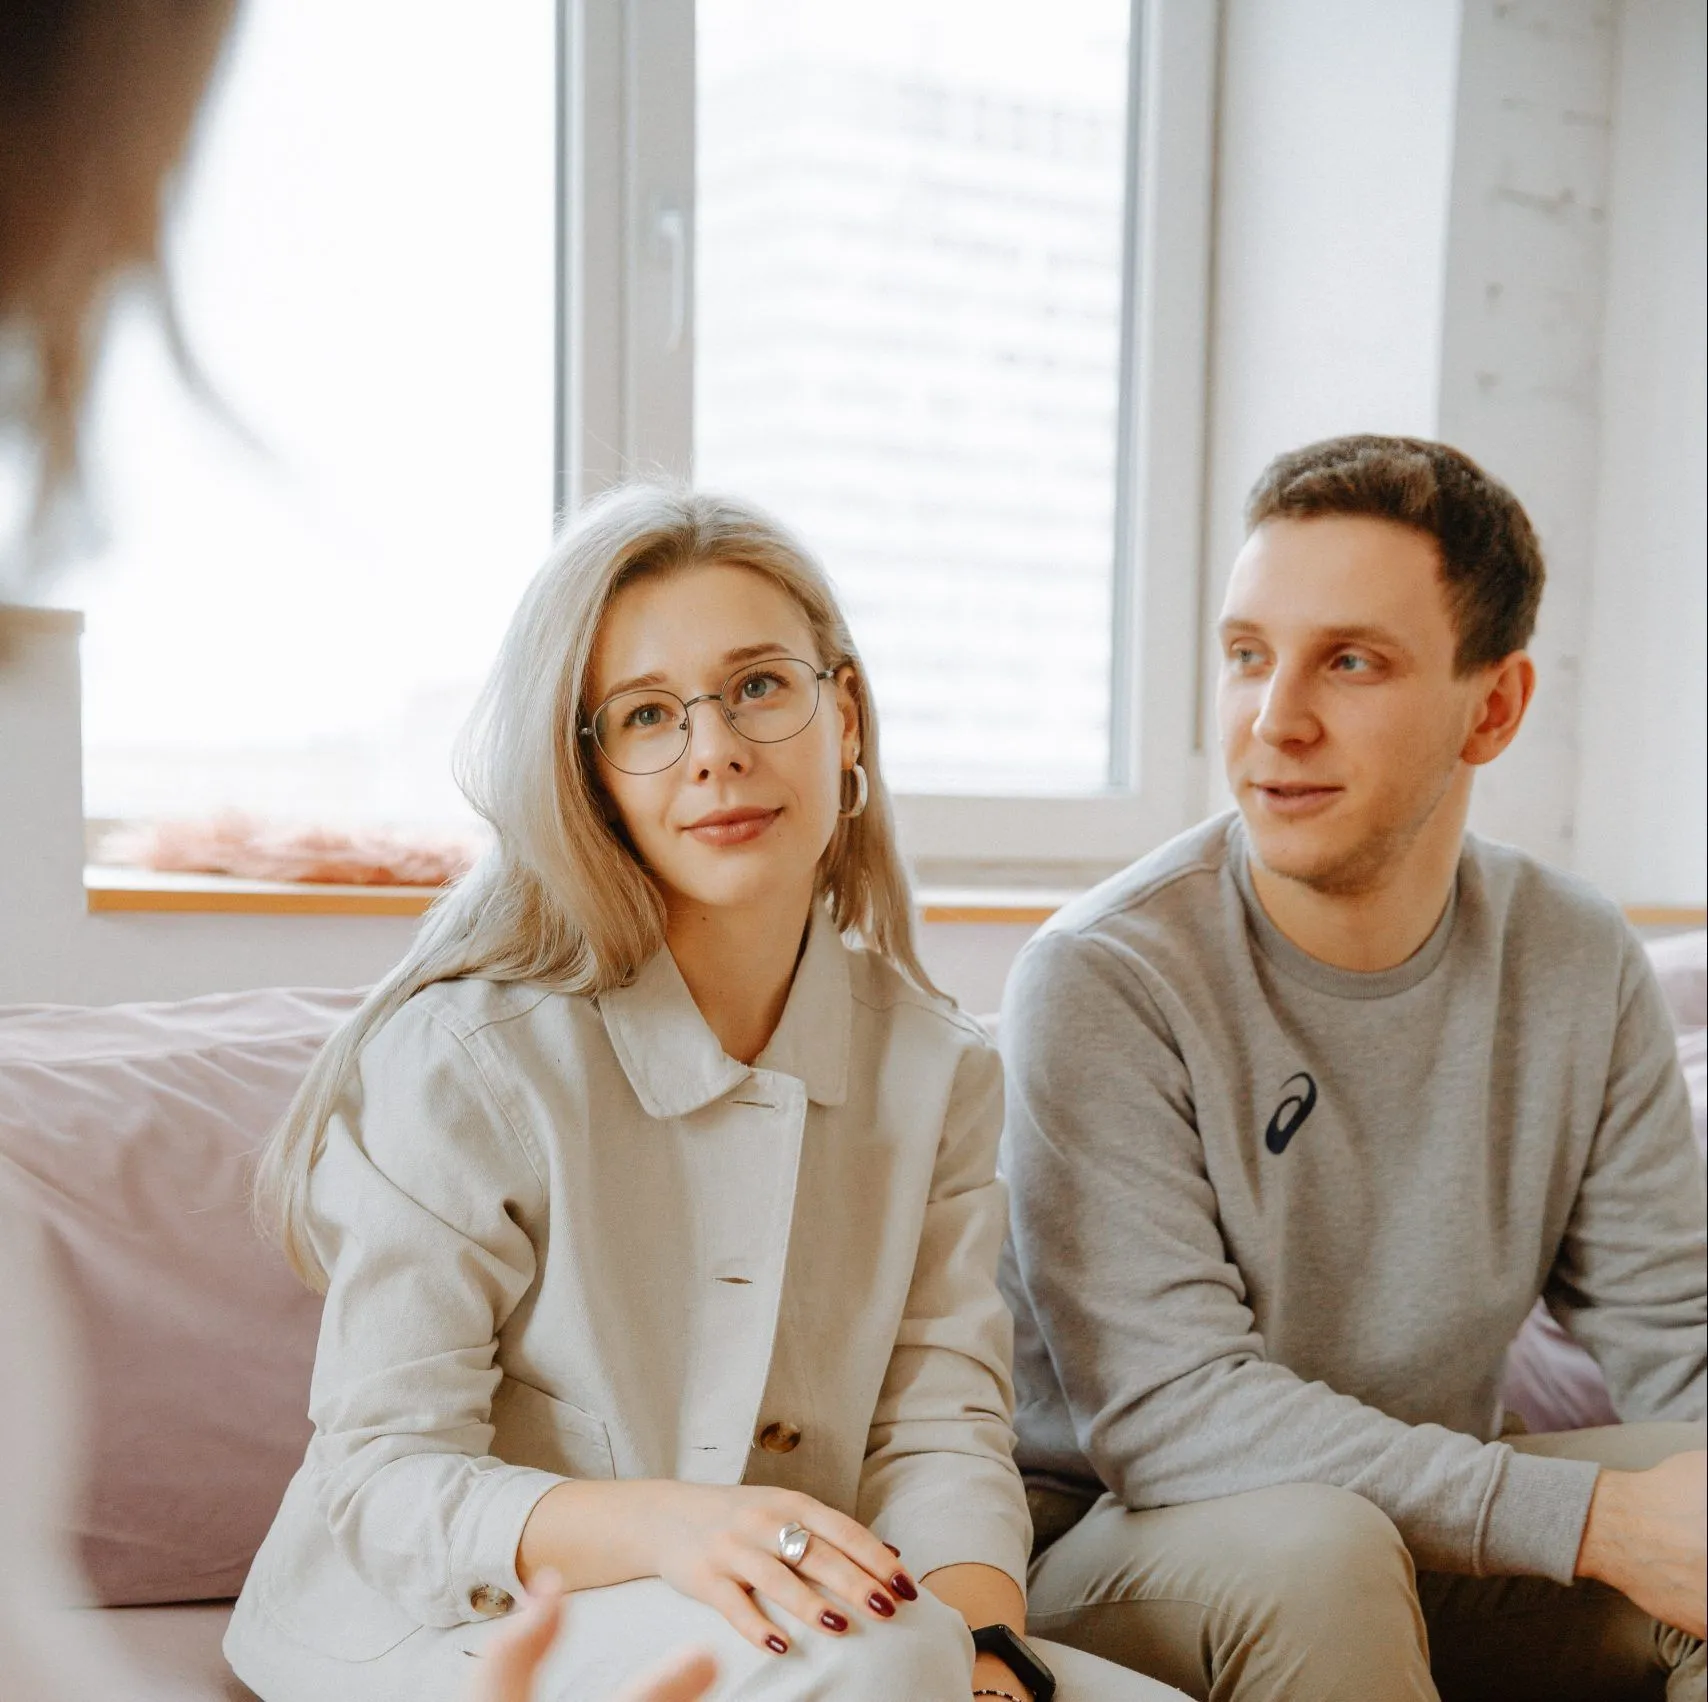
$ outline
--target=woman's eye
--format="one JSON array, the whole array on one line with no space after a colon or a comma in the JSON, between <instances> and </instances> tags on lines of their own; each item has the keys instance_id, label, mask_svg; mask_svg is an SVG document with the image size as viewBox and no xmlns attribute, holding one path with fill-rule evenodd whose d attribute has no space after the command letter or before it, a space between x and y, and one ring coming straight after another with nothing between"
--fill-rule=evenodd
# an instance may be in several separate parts
<instances>
[{"instance_id":1,"label":"woman's eye","mask_svg":"<svg viewBox=\"0 0 1708 1702\"><path fill-rule=\"evenodd\" d=\"M1246 645L1236 645L1229 649L1229 661L1237 668L1247 668L1257 665L1261 659L1260 653L1255 647Z\"/></svg>"},{"instance_id":2,"label":"woman's eye","mask_svg":"<svg viewBox=\"0 0 1708 1702\"><path fill-rule=\"evenodd\" d=\"M1373 670L1374 664L1370 658L1354 653L1340 653L1334 660L1332 665L1335 670L1348 673L1367 673Z\"/></svg>"},{"instance_id":3,"label":"woman's eye","mask_svg":"<svg viewBox=\"0 0 1708 1702\"><path fill-rule=\"evenodd\" d=\"M667 717L664 707L654 702L637 706L629 711L624 720L624 726L641 730L655 729L664 724Z\"/></svg>"},{"instance_id":4,"label":"woman's eye","mask_svg":"<svg viewBox=\"0 0 1708 1702\"><path fill-rule=\"evenodd\" d=\"M781 686L782 682L778 675L767 673L758 673L745 676L739 687L739 694L744 701L758 701L770 695Z\"/></svg>"}]
</instances>

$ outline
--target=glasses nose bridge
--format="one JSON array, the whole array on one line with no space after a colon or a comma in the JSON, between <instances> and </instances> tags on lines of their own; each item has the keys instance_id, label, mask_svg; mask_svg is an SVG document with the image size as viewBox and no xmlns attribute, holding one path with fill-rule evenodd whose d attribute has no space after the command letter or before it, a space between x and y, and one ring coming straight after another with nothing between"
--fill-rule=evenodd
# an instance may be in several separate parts
<instances>
[{"instance_id":1,"label":"glasses nose bridge","mask_svg":"<svg viewBox=\"0 0 1708 1702\"><path fill-rule=\"evenodd\" d=\"M682 701L682 719L680 725L684 732L691 732L691 713L694 707L705 702L717 702L723 707L726 720L730 719L727 704L724 699L722 690L714 692L704 692L688 699Z\"/></svg>"},{"instance_id":2,"label":"glasses nose bridge","mask_svg":"<svg viewBox=\"0 0 1708 1702\"><path fill-rule=\"evenodd\" d=\"M678 762L691 755L695 747L695 735L692 710L701 703L717 703L722 723L727 732L725 736L734 735L744 744L748 743L737 722L721 689L714 692L705 692L682 701L683 711L680 723L682 746L677 758Z\"/></svg>"}]
</instances>

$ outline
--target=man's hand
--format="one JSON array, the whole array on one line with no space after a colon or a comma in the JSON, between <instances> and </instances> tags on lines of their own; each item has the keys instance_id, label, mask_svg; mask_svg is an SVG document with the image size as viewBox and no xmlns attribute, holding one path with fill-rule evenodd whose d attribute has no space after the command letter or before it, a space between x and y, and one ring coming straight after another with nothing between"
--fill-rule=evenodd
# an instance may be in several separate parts
<instances>
[{"instance_id":1,"label":"man's hand","mask_svg":"<svg viewBox=\"0 0 1708 1702\"><path fill-rule=\"evenodd\" d=\"M482 1661L469 1702L535 1702L535 1680L562 1622L563 1596L556 1573L547 1568L531 1582L525 1609L495 1638ZM716 1665L709 1653L699 1649L681 1654L625 1690L609 1702L700 1702L717 1676Z\"/></svg>"},{"instance_id":2,"label":"man's hand","mask_svg":"<svg viewBox=\"0 0 1708 1702\"><path fill-rule=\"evenodd\" d=\"M1594 1578L1620 1591L1651 1616L1698 1638L1704 1638L1708 1584L1708 1453L1697 1451L1673 1456L1642 1472L1601 1471L1593 1494L1576 1568L1578 1575Z\"/></svg>"}]
</instances>

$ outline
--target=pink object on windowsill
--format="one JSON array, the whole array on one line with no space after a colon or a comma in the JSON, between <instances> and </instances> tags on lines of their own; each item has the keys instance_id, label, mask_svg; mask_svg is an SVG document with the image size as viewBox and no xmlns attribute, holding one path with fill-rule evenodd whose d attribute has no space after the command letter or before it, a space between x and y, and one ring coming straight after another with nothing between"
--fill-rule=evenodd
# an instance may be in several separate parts
<instances>
[{"instance_id":1,"label":"pink object on windowsill","mask_svg":"<svg viewBox=\"0 0 1708 1702\"><path fill-rule=\"evenodd\" d=\"M346 831L308 825L277 825L234 812L209 819L165 822L121 830L107 837L100 849L99 861L175 873L201 873L272 882L324 884L442 886L457 879L470 868L481 852L474 836L413 835L378 829Z\"/></svg>"}]
</instances>

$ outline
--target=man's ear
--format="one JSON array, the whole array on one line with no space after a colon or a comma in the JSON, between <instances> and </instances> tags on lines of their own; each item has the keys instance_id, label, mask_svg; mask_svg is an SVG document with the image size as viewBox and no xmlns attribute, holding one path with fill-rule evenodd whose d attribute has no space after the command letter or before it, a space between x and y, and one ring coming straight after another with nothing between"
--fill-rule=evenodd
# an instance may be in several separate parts
<instances>
[{"instance_id":1,"label":"man's ear","mask_svg":"<svg viewBox=\"0 0 1708 1702\"><path fill-rule=\"evenodd\" d=\"M1477 718L1461 752L1461 760L1475 767L1486 764L1505 751L1517 734L1536 688L1536 669L1527 652L1515 652L1483 672L1479 686Z\"/></svg>"}]
</instances>

